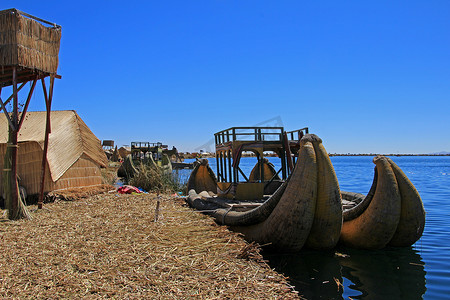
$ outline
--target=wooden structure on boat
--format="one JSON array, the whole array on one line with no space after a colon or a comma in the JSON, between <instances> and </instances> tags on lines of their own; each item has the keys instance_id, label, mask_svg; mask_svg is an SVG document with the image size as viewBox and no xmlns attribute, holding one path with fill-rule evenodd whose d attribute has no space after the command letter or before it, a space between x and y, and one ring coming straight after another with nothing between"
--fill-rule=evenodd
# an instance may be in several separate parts
<instances>
[{"instance_id":1,"label":"wooden structure on boat","mask_svg":"<svg viewBox=\"0 0 450 300\"><path fill-rule=\"evenodd\" d=\"M167 149L167 145L163 145L162 143L158 142L154 143L148 142L131 142L131 154L124 157L124 160L117 173L119 177L121 177L129 179L135 176L138 172L141 165L151 167L156 167L161 169L163 173L168 174L172 173L172 165L168 155L163 153L163 150Z\"/></svg>"},{"instance_id":2,"label":"wooden structure on boat","mask_svg":"<svg viewBox=\"0 0 450 300\"><path fill-rule=\"evenodd\" d=\"M300 138L309 133L308 127L289 132L285 132L283 127L233 127L228 129L215 133L215 142L216 152L218 188L228 197L240 200L245 199L260 199L266 194L272 194L292 172L293 168L300 144ZM239 165L242 156L244 152L250 152L256 156L258 162L254 171L248 177L241 169ZM281 167L276 173L264 171L268 164L263 163L266 153L274 153L281 161Z\"/></svg>"},{"instance_id":3,"label":"wooden structure on boat","mask_svg":"<svg viewBox=\"0 0 450 300\"><path fill-rule=\"evenodd\" d=\"M167 146L162 144L161 142L152 143L150 142L131 142L131 154L133 159L136 160L141 160L147 158L147 155L151 153L153 156L153 160L157 161L161 160L162 156L163 149L167 149Z\"/></svg>"},{"instance_id":4,"label":"wooden structure on boat","mask_svg":"<svg viewBox=\"0 0 450 300\"><path fill-rule=\"evenodd\" d=\"M41 81L46 105L46 125L41 173L41 193L37 207L42 208L48 144L48 135L51 131L50 114L53 95L54 79L61 78L57 73L61 34L61 26L55 24L20 11L16 9L0 10L0 97L1 91L10 88L11 94L7 99L0 98L1 107L8 121L9 129L8 150L6 156L7 164L4 168L5 175L10 181L10 188L5 195L11 199L11 210L13 214L19 210L19 199L17 179L17 159L18 135L35 88L37 81ZM29 90L21 112L19 112L19 91L29 85ZM8 112L5 106L12 102L12 111ZM49 78L49 87L47 88L45 78Z\"/></svg>"}]
</instances>

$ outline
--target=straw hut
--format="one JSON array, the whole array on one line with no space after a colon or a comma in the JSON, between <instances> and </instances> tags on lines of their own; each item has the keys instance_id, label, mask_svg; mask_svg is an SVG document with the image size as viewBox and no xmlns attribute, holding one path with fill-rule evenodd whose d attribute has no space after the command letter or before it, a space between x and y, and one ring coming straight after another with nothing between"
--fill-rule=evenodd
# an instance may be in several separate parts
<instances>
[{"instance_id":1,"label":"straw hut","mask_svg":"<svg viewBox=\"0 0 450 300\"><path fill-rule=\"evenodd\" d=\"M131 148L129 147L125 147L123 146L118 149L118 150L120 157L124 159L125 158L130 154L131 154Z\"/></svg>"},{"instance_id":2,"label":"straw hut","mask_svg":"<svg viewBox=\"0 0 450 300\"><path fill-rule=\"evenodd\" d=\"M90 186L102 184L102 179L100 167L106 167L107 159L102 149L101 143L75 111L52 111L51 116L51 132L49 136L49 143L45 176L44 192L69 188ZM46 112L27 112L25 118L18 141L18 167L19 185L24 187L29 195L39 194L41 183L41 173L45 130L44 126L46 118ZM0 118L0 167L3 167L4 158L8 136L8 127L5 115L1 113ZM3 188L0 184L0 195L3 195ZM0 173L0 178L4 175Z\"/></svg>"}]
</instances>

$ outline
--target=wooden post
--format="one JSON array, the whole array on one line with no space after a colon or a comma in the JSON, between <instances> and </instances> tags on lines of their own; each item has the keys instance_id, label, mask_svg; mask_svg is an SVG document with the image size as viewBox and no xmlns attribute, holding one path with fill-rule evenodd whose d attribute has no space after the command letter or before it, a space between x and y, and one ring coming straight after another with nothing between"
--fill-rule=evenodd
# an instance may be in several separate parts
<instances>
[{"instance_id":1,"label":"wooden post","mask_svg":"<svg viewBox=\"0 0 450 300\"><path fill-rule=\"evenodd\" d=\"M220 174L219 163L220 155L220 151L216 151L215 155L216 159L216 164L217 174ZM220 183L220 177L218 176L217 178ZM217 139L216 140L217 142Z\"/></svg>"},{"instance_id":2,"label":"wooden post","mask_svg":"<svg viewBox=\"0 0 450 300\"><path fill-rule=\"evenodd\" d=\"M223 165L224 166L223 170L223 174L222 178L225 183L227 180L227 164L226 153L227 153L226 151L222 151L222 155Z\"/></svg>"},{"instance_id":3,"label":"wooden post","mask_svg":"<svg viewBox=\"0 0 450 300\"><path fill-rule=\"evenodd\" d=\"M19 205L18 200L19 200L18 196L17 169L17 157L18 135L18 101L17 78L16 68L14 65L13 70L13 105L12 122L14 126L13 128L10 128L11 136L11 144L6 145L11 148L11 180L10 184L11 192L11 214L15 217L18 213L18 209Z\"/></svg>"},{"instance_id":4,"label":"wooden post","mask_svg":"<svg viewBox=\"0 0 450 300\"><path fill-rule=\"evenodd\" d=\"M51 105L53 93L54 77L53 75L50 75L50 82L49 93L47 96L47 92L44 78L41 79L46 105L46 125L44 145L42 161L41 170L41 184L40 193L38 201L38 209L41 209L43 205L44 192L45 182L46 167L47 161L48 141L51 130L51 125L50 121L51 113L50 115L51 109Z\"/></svg>"},{"instance_id":5,"label":"wooden post","mask_svg":"<svg viewBox=\"0 0 450 300\"><path fill-rule=\"evenodd\" d=\"M231 150L227 150L228 167L229 179L229 180L227 181L232 182L232 169L231 154Z\"/></svg>"},{"instance_id":6,"label":"wooden post","mask_svg":"<svg viewBox=\"0 0 450 300\"><path fill-rule=\"evenodd\" d=\"M291 174L293 170L294 166L292 160L292 159L289 142L286 132L284 132L284 144L287 161L289 174Z\"/></svg>"},{"instance_id":7,"label":"wooden post","mask_svg":"<svg viewBox=\"0 0 450 300\"><path fill-rule=\"evenodd\" d=\"M156 208L155 209L155 213L154 222L157 222L159 217L160 203L160 202L161 201L157 200Z\"/></svg>"},{"instance_id":8,"label":"wooden post","mask_svg":"<svg viewBox=\"0 0 450 300\"><path fill-rule=\"evenodd\" d=\"M224 160L223 156L223 152L221 151L219 154L219 161L217 162L220 166L220 171L218 173L218 179L221 181L225 181L223 175L223 160ZM222 178L221 180L219 179Z\"/></svg>"},{"instance_id":9,"label":"wooden post","mask_svg":"<svg viewBox=\"0 0 450 300\"><path fill-rule=\"evenodd\" d=\"M18 88L18 76L16 67L12 67L12 95L4 102L0 97L0 105L8 121L8 135L7 150L5 154L4 165L4 186L6 195L5 199L7 203L8 214L10 219L14 220L22 218L31 219L31 217L25 205L21 200L18 181L18 140L19 131L25 117L25 114L32 96L34 85L30 88L22 115L19 119L19 97L18 92L25 86L26 82L23 82ZM12 100L13 107L11 113L7 112L6 105Z\"/></svg>"},{"instance_id":10,"label":"wooden post","mask_svg":"<svg viewBox=\"0 0 450 300\"><path fill-rule=\"evenodd\" d=\"M260 152L262 153L257 152L257 160L259 164L259 182L264 182L264 160L263 151Z\"/></svg>"}]
</instances>

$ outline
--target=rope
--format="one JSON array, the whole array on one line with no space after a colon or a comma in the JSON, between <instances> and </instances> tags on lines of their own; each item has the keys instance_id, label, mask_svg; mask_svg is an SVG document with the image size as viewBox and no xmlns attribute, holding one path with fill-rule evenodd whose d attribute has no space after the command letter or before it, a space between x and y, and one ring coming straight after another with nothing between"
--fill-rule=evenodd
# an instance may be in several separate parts
<instances>
[{"instance_id":1,"label":"rope","mask_svg":"<svg viewBox=\"0 0 450 300\"><path fill-rule=\"evenodd\" d=\"M227 214L231 211L233 207L231 205L227 210L222 217L222 224L225 224L225 218Z\"/></svg>"},{"instance_id":2,"label":"rope","mask_svg":"<svg viewBox=\"0 0 450 300\"><path fill-rule=\"evenodd\" d=\"M18 148L19 146L18 145L8 144L7 143L7 147L12 148Z\"/></svg>"}]
</instances>

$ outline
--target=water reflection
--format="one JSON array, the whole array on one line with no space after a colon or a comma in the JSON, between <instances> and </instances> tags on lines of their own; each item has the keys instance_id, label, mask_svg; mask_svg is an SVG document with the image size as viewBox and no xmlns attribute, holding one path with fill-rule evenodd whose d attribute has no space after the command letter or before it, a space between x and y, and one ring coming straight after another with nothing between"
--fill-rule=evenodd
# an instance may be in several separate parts
<instances>
[{"instance_id":1,"label":"water reflection","mask_svg":"<svg viewBox=\"0 0 450 300\"><path fill-rule=\"evenodd\" d=\"M282 254L264 253L265 258L269 261L269 265L289 277L290 282L306 299L421 299L426 290L424 265L421 256L410 247L401 249L395 248L373 251L340 248L334 252L323 252L306 250L293 254Z\"/></svg>"},{"instance_id":2,"label":"water reflection","mask_svg":"<svg viewBox=\"0 0 450 300\"><path fill-rule=\"evenodd\" d=\"M299 293L308 299L342 299L343 287L339 284L342 283L341 267L339 261L335 256L334 252L302 251L294 254L274 254L264 253L264 258L268 260L271 267L284 274L289 277L289 281Z\"/></svg>"}]
</instances>

